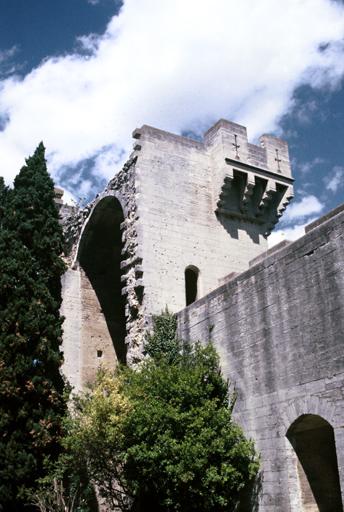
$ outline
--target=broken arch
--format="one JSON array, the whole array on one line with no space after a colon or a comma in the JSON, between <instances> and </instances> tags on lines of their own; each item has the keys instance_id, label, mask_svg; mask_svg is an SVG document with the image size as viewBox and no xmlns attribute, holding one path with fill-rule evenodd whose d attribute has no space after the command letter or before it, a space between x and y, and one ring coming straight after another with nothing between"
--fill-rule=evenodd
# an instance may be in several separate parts
<instances>
[{"instance_id":1,"label":"broken arch","mask_svg":"<svg viewBox=\"0 0 344 512\"><path fill-rule=\"evenodd\" d=\"M109 196L100 200L94 209L82 235L78 253L78 259L81 267L85 273L97 297L118 361L126 363L126 346L125 341L126 333L125 300L122 294L121 271L120 267L123 250L121 227L124 218L123 209L118 199L113 196Z\"/></svg>"}]
</instances>

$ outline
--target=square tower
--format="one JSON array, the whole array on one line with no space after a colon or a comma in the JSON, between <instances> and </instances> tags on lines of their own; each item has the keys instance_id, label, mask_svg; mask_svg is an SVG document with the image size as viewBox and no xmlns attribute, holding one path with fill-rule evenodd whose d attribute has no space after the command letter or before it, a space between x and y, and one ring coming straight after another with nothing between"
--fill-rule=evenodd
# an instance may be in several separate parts
<instances>
[{"instance_id":1,"label":"square tower","mask_svg":"<svg viewBox=\"0 0 344 512\"><path fill-rule=\"evenodd\" d=\"M267 248L267 237L293 196L292 180L287 143L269 135L261 136L259 146L248 143L246 127L221 119L198 141L173 134L145 125L134 131L134 150L129 160L98 197L65 225L67 237L71 242L70 267L65 276L63 313L66 317L64 345L67 375L77 375L73 383L78 388L93 377L99 364L114 366L118 359L133 363L141 359L144 336L152 315L158 314L167 307L174 313L218 287L226 275L247 270L249 262Z\"/></svg>"}]
</instances>

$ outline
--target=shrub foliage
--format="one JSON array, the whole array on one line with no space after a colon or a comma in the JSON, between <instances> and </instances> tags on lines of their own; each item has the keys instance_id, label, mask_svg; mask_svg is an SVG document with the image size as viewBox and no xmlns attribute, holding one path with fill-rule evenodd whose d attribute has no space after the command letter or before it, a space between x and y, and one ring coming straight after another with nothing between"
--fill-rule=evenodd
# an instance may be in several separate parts
<instances>
[{"instance_id":1,"label":"shrub foliage","mask_svg":"<svg viewBox=\"0 0 344 512\"><path fill-rule=\"evenodd\" d=\"M66 440L70 453L83 454L83 463L88 469L90 478L97 487L100 494L117 511L191 511L230 511L235 509L241 489L257 474L258 461L251 441L246 440L241 429L232 419L233 398L229 397L228 386L221 375L218 357L212 345L183 345L175 335L175 318L166 311L162 316L155 319L155 334L148 339L145 351L153 356L144 361L138 369L122 368L112 375L106 372L101 372L92 391L78 401ZM169 338L166 351L161 350L164 336Z\"/></svg>"}]
</instances>

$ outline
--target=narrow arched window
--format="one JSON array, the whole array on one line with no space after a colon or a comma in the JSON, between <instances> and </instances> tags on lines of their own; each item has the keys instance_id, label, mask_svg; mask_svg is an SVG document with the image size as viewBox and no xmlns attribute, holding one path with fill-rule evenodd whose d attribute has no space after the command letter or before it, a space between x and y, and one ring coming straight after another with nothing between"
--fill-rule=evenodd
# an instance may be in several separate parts
<instances>
[{"instance_id":1,"label":"narrow arched window","mask_svg":"<svg viewBox=\"0 0 344 512\"><path fill-rule=\"evenodd\" d=\"M185 282L186 304L187 306L191 304L197 300L199 295L199 269L194 266L188 266L185 270Z\"/></svg>"}]
</instances>

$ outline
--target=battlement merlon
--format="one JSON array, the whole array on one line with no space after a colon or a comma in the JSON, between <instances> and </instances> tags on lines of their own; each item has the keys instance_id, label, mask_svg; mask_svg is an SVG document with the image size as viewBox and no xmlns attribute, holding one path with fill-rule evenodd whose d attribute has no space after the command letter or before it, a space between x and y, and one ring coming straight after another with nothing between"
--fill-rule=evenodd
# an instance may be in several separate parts
<instances>
[{"instance_id":1,"label":"battlement merlon","mask_svg":"<svg viewBox=\"0 0 344 512\"><path fill-rule=\"evenodd\" d=\"M264 134L259 138L260 146L248 142L247 132L246 127L223 119L220 119L217 123L208 130L204 135L204 143L209 147L215 148L221 146L222 157L228 161L232 161L258 168L283 177L291 178L291 171L288 148L288 144L283 140L268 134Z\"/></svg>"},{"instance_id":2,"label":"battlement merlon","mask_svg":"<svg viewBox=\"0 0 344 512\"><path fill-rule=\"evenodd\" d=\"M204 144L208 147L212 160L212 174L214 209L217 216L226 217L260 225L262 235L268 236L293 197L293 184L287 143L279 138L269 135L260 136L260 146L248 142L247 131L244 126L221 119L204 134Z\"/></svg>"}]
</instances>

